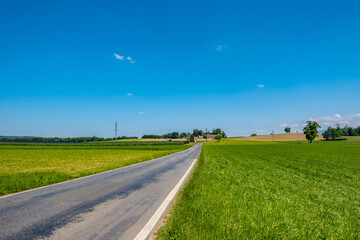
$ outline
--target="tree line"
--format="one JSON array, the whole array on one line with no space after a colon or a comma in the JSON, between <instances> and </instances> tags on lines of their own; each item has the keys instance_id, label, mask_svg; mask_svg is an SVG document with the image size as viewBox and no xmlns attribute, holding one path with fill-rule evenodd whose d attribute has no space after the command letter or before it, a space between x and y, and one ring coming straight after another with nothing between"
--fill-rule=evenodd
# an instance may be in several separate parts
<instances>
[{"instance_id":1,"label":"tree line","mask_svg":"<svg viewBox=\"0 0 360 240\"><path fill-rule=\"evenodd\" d=\"M4 137L0 138L0 142L25 142L46 143L81 143L97 141L109 141L113 140L130 139L137 139L138 137L133 136L131 137L123 136L115 138L105 138L93 136L91 137L76 137L70 138L49 137Z\"/></svg>"},{"instance_id":2,"label":"tree line","mask_svg":"<svg viewBox=\"0 0 360 240\"><path fill-rule=\"evenodd\" d=\"M343 128L340 127L340 123L339 125L338 123L336 128L328 127L328 129L323 133L323 137L327 140L331 139L334 140L343 136L360 136L360 126L359 126L356 128L346 126Z\"/></svg>"},{"instance_id":3,"label":"tree line","mask_svg":"<svg viewBox=\"0 0 360 240\"><path fill-rule=\"evenodd\" d=\"M221 134L223 138L226 138L227 137L224 131L221 130L221 128L215 128L217 129L213 129L212 132L208 131L208 132L201 130L197 129L193 129L193 133L187 132L178 133L180 132L174 132L161 135L147 134L143 135L142 138L145 139L165 139L169 138L176 139L194 136L195 137L204 136L202 137L206 138L206 134L210 134L214 135Z\"/></svg>"}]
</instances>

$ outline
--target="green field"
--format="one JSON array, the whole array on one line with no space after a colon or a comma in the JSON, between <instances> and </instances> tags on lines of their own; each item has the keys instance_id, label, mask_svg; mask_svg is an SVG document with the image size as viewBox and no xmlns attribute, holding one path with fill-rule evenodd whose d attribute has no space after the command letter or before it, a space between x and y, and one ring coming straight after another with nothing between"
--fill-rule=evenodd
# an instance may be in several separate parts
<instances>
[{"instance_id":1,"label":"green field","mask_svg":"<svg viewBox=\"0 0 360 240\"><path fill-rule=\"evenodd\" d=\"M360 136L345 136L343 137L347 139L347 141L354 142L360 142Z\"/></svg>"},{"instance_id":2,"label":"green field","mask_svg":"<svg viewBox=\"0 0 360 240\"><path fill-rule=\"evenodd\" d=\"M337 141L333 142L315 142L311 144L303 142L263 142L227 140L219 143L213 142L204 144L202 154L188 182L180 193L175 205L171 210L167 222L158 232L158 239L360 239L360 142Z\"/></svg>"},{"instance_id":3,"label":"green field","mask_svg":"<svg viewBox=\"0 0 360 240\"><path fill-rule=\"evenodd\" d=\"M187 149L191 145L180 145L170 144L154 145L147 143L133 146L129 145L83 145L77 144L73 145L59 144L61 145L47 144L4 144L0 145L0 195L11 193L76 178L104 171L129 165L163 156Z\"/></svg>"}]
</instances>

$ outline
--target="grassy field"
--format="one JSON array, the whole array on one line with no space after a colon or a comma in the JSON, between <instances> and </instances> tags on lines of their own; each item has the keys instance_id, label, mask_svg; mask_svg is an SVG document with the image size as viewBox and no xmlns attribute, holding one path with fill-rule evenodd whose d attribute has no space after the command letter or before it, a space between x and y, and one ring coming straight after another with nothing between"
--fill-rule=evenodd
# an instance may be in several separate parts
<instances>
[{"instance_id":1,"label":"grassy field","mask_svg":"<svg viewBox=\"0 0 360 240\"><path fill-rule=\"evenodd\" d=\"M0 146L0 195L16 192L41 186L72 179L104 171L129 165L163 156L187 149L191 145L153 145L149 144L132 146L122 145L102 145L98 146L84 145L33 145L29 144L19 145L4 144Z\"/></svg>"},{"instance_id":2,"label":"grassy field","mask_svg":"<svg viewBox=\"0 0 360 240\"><path fill-rule=\"evenodd\" d=\"M342 138L346 138L347 140L345 141L356 142L360 142L360 136L345 136Z\"/></svg>"},{"instance_id":3,"label":"grassy field","mask_svg":"<svg viewBox=\"0 0 360 240\"><path fill-rule=\"evenodd\" d=\"M158 232L158 239L360 239L360 142L337 141L333 142L315 142L311 144L303 142L264 142L227 140L220 142L211 142L204 145L202 154L188 182L179 195L176 204L170 212L167 222Z\"/></svg>"}]
</instances>

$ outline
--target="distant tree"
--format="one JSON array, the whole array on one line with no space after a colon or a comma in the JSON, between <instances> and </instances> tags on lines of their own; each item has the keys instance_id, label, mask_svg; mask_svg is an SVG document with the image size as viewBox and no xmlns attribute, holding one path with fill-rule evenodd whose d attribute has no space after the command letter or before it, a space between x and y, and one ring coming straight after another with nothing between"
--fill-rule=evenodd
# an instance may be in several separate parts
<instances>
[{"instance_id":1,"label":"distant tree","mask_svg":"<svg viewBox=\"0 0 360 240\"><path fill-rule=\"evenodd\" d=\"M324 139L329 140L331 138L330 133L330 127L322 134L323 138L326 138Z\"/></svg>"},{"instance_id":2,"label":"distant tree","mask_svg":"<svg viewBox=\"0 0 360 240\"><path fill-rule=\"evenodd\" d=\"M328 129L323 133L323 137L327 140L331 138L333 140L334 140L341 137L342 135L342 131L341 131L337 128L328 127Z\"/></svg>"},{"instance_id":3,"label":"distant tree","mask_svg":"<svg viewBox=\"0 0 360 240\"><path fill-rule=\"evenodd\" d=\"M287 133L290 133L291 130L290 127L287 127L283 130Z\"/></svg>"},{"instance_id":4,"label":"distant tree","mask_svg":"<svg viewBox=\"0 0 360 240\"><path fill-rule=\"evenodd\" d=\"M187 137L187 133L183 132L180 134L180 138L184 138Z\"/></svg>"},{"instance_id":5,"label":"distant tree","mask_svg":"<svg viewBox=\"0 0 360 240\"><path fill-rule=\"evenodd\" d=\"M340 124L338 123L335 125L337 126L336 131L337 129L338 134L340 134L340 136L347 135L340 126ZM345 128L344 130L346 131Z\"/></svg>"},{"instance_id":6,"label":"distant tree","mask_svg":"<svg viewBox=\"0 0 360 240\"><path fill-rule=\"evenodd\" d=\"M194 135L190 135L190 142L195 142L195 136Z\"/></svg>"},{"instance_id":7,"label":"distant tree","mask_svg":"<svg viewBox=\"0 0 360 240\"><path fill-rule=\"evenodd\" d=\"M303 131L305 135L307 140L311 143L318 135L317 136L318 131L317 129L322 127L316 122L314 121L308 121L306 126L304 127Z\"/></svg>"},{"instance_id":8,"label":"distant tree","mask_svg":"<svg viewBox=\"0 0 360 240\"><path fill-rule=\"evenodd\" d=\"M216 140L220 141L222 137L222 135L221 134L217 134L215 137Z\"/></svg>"},{"instance_id":9,"label":"distant tree","mask_svg":"<svg viewBox=\"0 0 360 240\"><path fill-rule=\"evenodd\" d=\"M180 136L178 132L172 132L171 134L171 138L178 139L176 138L180 138Z\"/></svg>"},{"instance_id":10,"label":"distant tree","mask_svg":"<svg viewBox=\"0 0 360 240\"><path fill-rule=\"evenodd\" d=\"M257 136L257 135L258 134L254 133L250 135L252 136L250 137Z\"/></svg>"},{"instance_id":11,"label":"distant tree","mask_svg":"<svg viewBox=\"0 0 360 240\"><path fill-rule=\"evenodd\" d=\"M193 135L196 137L200 136L200 130L198 129L193 129Z\"/></svg>"},{"instance_id":12,"label":"distant tree","mask_svg":"<svg viewBox=\"0 0 360 240\"><path fill-rule=\"evenodd\" d=\"M223 131L219 128L214 129L212 130L212 134L217 135L217 134L221 134L222 132Z\"/></svg>"},{"instance_id":13,"label":"distant tree","mask_svg":"<svg viewBox=\"0 0 360 240\"><path fill-rule=\"evenodd\" d=\"M221 130L221 128L215 128L217 129L213 129L211 134L215 135L220 134L221 134L223 138L226 138L227 137L224 131Z\"/></svg>"}]
</instances>

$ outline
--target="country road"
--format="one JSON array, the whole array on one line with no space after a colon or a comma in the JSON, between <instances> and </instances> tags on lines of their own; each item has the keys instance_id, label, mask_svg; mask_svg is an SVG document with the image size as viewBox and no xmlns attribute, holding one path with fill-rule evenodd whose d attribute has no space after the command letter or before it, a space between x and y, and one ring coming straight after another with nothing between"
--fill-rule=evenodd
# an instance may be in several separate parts
<instances>
[{"instance_id":1,"label":"country road","mask_svg":"<svg viewBox=\"0 0 360 240\"><path fill-rule=\"evenodd\" d=\"M181 152L149 161L70 181L0 198L0 239L133 239L147 223L174 187L184 175L191 165L199 156L202 144L197 144L191 148Z\"/></svg>"}]
</instances>

